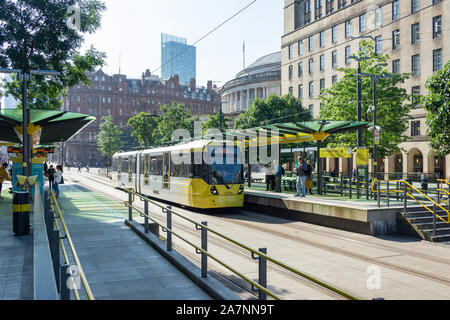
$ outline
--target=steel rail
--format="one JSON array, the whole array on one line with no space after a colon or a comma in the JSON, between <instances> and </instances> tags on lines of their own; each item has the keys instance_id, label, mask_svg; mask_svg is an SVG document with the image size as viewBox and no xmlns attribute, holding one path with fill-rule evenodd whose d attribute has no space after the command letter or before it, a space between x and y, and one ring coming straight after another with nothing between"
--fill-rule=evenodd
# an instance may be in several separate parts
<instances>
[{"instance_id":1,"label":"steel rail","mask_svg":"<svg viewBox=\"0 0 450 320\"><path fill-rule=\"evenodd\" d=\"M73 257L77 266L80 277L87 296L89 300L95 300L93 294L86 277L80 261L75 248L69 232L61 211L55 197L54 191L50 188L51 199L53 199L53 202L61 222L61 224L65 233L66 238Z\"/></svg>"},{"instance_id":2,"label":"steel rail","mask_svg":"<svg viewBox=\"0 0 450 320\"><path fill-rule=\"evenodd\" d=\"M338 288L305 272L302 272L271 257L247 246L218 232L211 228L203 225L176 212L163 206L148 198L129 189L115 188L125 192L134 194L142 199L151 203L155 205L160 208L170 212L181 218L194 224L198 227L203 228L228 241L249 251L253 254L257 255L273 263L313 282L338 294L351 300L361 300L361 298L354 295ZM137 211L142 215L143 213L137 209L132 206L131 207ZM123 203L128 207L129 207L128 201Z\"/></svg>"}]
</instances>

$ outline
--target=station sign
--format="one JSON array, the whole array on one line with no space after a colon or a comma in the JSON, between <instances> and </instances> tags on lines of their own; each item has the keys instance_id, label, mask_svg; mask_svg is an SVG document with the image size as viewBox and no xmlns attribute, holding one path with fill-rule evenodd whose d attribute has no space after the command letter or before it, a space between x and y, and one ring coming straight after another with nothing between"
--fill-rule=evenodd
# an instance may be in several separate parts
<instances>
[{"instance_id":1,"label":"station sign","mask_svg":"<svg viewBox=\"0 0 450 320\"><path fill-rule=\"evenodd\" d=\"M368 165L369 163L369 149L367 148L361 148L357 150L357 165Z\"/></svg>"},{"instance_id":2,"label":"station sign","mask_svg":"<svg viewBox=\"0 0 450 320\"><path fill-rule=\"evenodd\" d=\"M320 150L320 158L352 158L352 153L351 148L347 147L340 147L336 148L325 148Z\"/></svg>"}]
</instances>

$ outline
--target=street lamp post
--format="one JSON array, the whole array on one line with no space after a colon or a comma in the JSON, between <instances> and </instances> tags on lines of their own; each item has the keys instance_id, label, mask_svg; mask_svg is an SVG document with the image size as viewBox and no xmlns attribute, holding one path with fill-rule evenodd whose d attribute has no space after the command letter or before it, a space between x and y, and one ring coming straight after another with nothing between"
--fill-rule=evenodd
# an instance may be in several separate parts
<instances>
[{"instance_id":1,"label":"street lamp post","mask_svg":"<svg viewBox=\"0 0 450 320\"><path fill-rule=\"evenodd\" d=\"M373 161L373 166L374 178L378 178L378 161L377 148L379 141L377 138L377 132L379 135L379 128L377 125L377 84L380 78L393 78L393 76L388 74L381 75L377 75L366 73L359 73L358 76L361 77L370 77L372 82L373 88L373 104L374 120L373 133L374 131L373 138L373 151L374 149L373 156L374 160Z\"/></svg>"}]
</instances>

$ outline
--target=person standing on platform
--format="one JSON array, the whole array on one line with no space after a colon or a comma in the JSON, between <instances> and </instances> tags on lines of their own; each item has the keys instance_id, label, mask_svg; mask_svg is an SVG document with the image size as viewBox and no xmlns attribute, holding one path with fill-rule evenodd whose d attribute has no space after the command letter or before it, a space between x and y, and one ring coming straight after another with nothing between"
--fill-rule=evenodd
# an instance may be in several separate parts
<instances>
[{"instance_id":1,"label":"person standing on platform","mask_svg":"<svg viewBox=\"0 0 450 320\"><path fill-rule=\"evenodd\" d=\"M299 165L297 168L297 174L298 178L297 183L297 192L296 197L300 197L300 190L302 193L301 197L306 197L306 185L305 187L306 177L307 167L305 162L304 161L300 156L298 159Z\"/></svg>"},{"instance_id":2,"label":"person standing on platform","mask_svg":"<svg viewBox=\"0 0 450 320\"><path fill-rule=\"evenodd\" d=\"M308 189L311 195L313 194L312 191L313 187L312 176L312 168L310 160L307 160L306 164L307 168L306 177L305 186L307 190L306 194L307 192L308 194Z\"/></svg>"},{"instance_id":3,"label":"person standing on platform","mask_svg":"<svg viewBox=\"0 0 450 320\"><path fill-rule=\"evenodd\" d=\"M50 165L49 170L48 168L47 172L49 183L49 188L53 188L54 183L55 179L55 172L56 172L53 166L54 165Z\"/></svg>"},{"instance_id":4,"label":"person standing on platform","mask_svg":"<svg viewBox=\"0 0 450 320\"><path fill-rule=\"evenodd\" d=\"M61 165L57 165L55 174L54 175L54 189L56 194L56 198L60 197L59 196L59 184L62 184L63 180L63 170Z\"/></svg>"},{"instance_id":5,"label":"person standing on platform","mask_svg":"<svg viewBox=\"0 0 450 320\"><path fill-rule=\"evenodd\" d=\"M1 195L2 189L2 187L4 180L11 181L11 179L6 170L8 166L8 165L6 162L2 164L0 168L0 199L2 199Z\"/></svg>"},{"instance_id":6,"label":"person standing on platform","mask_svg":"<svg viewBox=\"0 0 450 320\"><path fill-rule=\"evenodd\" d=\"M276 188L275 192L280 193L281 193L281 185L282 177L284 173L284 169L279 163L275 161L275 172L276 184Z\"/></svg>"}]
</instances>

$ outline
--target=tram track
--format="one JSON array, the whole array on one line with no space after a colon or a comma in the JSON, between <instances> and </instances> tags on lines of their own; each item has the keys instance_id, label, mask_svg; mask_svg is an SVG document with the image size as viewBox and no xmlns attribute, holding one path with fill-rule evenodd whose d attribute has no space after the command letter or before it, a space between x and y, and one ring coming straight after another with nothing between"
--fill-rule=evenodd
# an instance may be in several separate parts
<instances>
[{"instance_id":1,"label":"tram track","mask_svg":"<svg viewBox=\"0 0 450 320\"><path fill-rule=\"evenodd\" d=\"M355 259L361 260L376 265L402 272L428 280L436 281L446 285L450 285L450 280L449 278L429 273L413 268L400 265L375 258L331 245L312 240L315 235L331 239L337 239L350 242L369 247L388 251L392 253L392 256L399 255L403 255L443 264L450 266L450 260L445 258L399 248L393 246L370 243L341 236L333 233L334 232L327 233L304 226L295 225L285 226L283 227L291 231L283 231L275 230L253 223L236 219L237 218L242 219L249 215L268 216L259 213L241 209L234 209L239 213L218 218L233 224L283 238L296 241L324 250L333 252ZM89 177L98 183L112 187L110 183L103 178L95 177L91 173ZM178 248L183 251L198 263L199 257L191 254L186 249ZM311 233L311 236L299 236L292 231L299 231ZM112 197L119 198L101 190L96 190ZM268 266L274 272L276 272L273 265L269 262ZM284 276L299 276L291 274L290 275L284 270ZM235 284L242 288L246 287L241 284ZM333 293L325 288L320 288L329 292L327 293ZM247 252L246 254L247 258L251 259ZM388 258L390 255L388 255L380 258ZM78 182L88 186L79 180ZM243 251L238 254L244 255ZM320 287L314 284L315 288ZM191 229L189 232L195 233ZM213 270L217 273L219 270ZM333 244L333 241L328 242ZM247 289L248 292L253 293Z\"/></svg>"}]
</instances>

